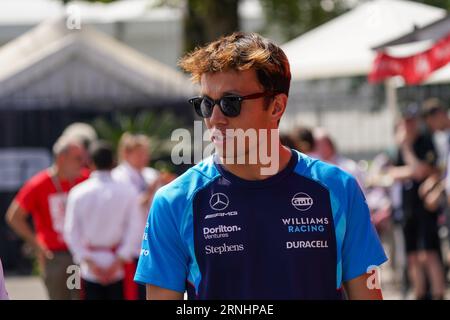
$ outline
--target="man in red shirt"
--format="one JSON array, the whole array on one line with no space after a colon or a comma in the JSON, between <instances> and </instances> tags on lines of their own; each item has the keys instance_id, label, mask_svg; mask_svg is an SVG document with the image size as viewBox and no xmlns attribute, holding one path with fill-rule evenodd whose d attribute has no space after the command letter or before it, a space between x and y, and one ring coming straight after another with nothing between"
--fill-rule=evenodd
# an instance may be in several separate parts
<instances>
[{"instance_id":1,"label":"man in red shirt","mask_svg":"<svg viewBox=\"0 0 450 320\"><path fill-rule=\"evenodd\" d=\"M79 290L70 290L67 285L67 267L74 264L71 256L63 239L63 233L66 201L68 192L75 185L85 180L88 176L87 172L83 172L82 167L85 151L83 146L77 139L65 136L58 139L53 147L54 163L50 168L41 171L27 181L19 191L9 208L6 215L7 222L13 230L34 248L38 259L39 265L50 299L78 299ZM35 233L27 222L28 213L32 215Z\"/></svg>"}]
</instances>

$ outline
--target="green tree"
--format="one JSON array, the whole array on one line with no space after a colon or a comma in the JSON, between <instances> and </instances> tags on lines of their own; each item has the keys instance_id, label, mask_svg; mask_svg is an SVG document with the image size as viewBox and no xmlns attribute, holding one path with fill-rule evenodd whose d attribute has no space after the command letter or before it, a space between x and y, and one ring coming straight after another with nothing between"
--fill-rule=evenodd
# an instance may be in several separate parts
<instances>
[{"instance_id":1,"label":"green tree","mask_svg":"<svg viewBox=\"0 0 450 320\"><path fill-rule=\"evenodd\" d=\"M347 10L346 1L341 0L260 0L268 26L259 32L267 33L273 26L277 26L285 40L291 39L339 15ZM185 51L189 51L199 46L216 39L222 35L229 34L240 29L238 10L240 0L224 0L220 1L212 0L186 0L186 11L184 22L184 47ZM177 2L176 0L161 0L161 3L172 3ZM182 0L177 1L182 4Z\"/></svg>"},{"instance_id":2,"label":"green tree","mask_svg":"<svg viewBox=\"0 0 450 320\"><path fill-rule=\"evenodd\" d=\"M110 3L118 0L85 0L83 1L91 2L95 2ZM66 4L72 1L73 0L60 0L65 4Z\"/></svg>"},{"instance_id":3,"label":"green tree","mask_svg":"<svg viewBox=\"0 0 450 320\"><path fill-rule=\"evenodd\" d=\"M414 1L438 7L448 10L450 10L450 0L412 0Z\"/></svg>"},{"instance_id":4,"label":"green tree","mask_svg":"<svg viewBox=\"0 0 450 320\"><path fill-rule=\"evenodd\" d=\"M278 26L285 41L292 39L336 17L349 9L344 0L260 0L263 7L267 23L265 30L266 32L270 26Z\"/></svg>"},{"instance_id":5,"label":"green tree","mask_svg":"<svg viewBox=\"0 0 450 320\"><path fill-rule=\"evenodd\" d=\"M239 29L239 25L238 8L239 0L223 0L219 1L213 0L186 0L187 2L186 13L184 17L184 47L185 51L189 51L193 49L197 46L203 45L218 38L219 37L233 32Z\"/></svg>"}]
</instances>

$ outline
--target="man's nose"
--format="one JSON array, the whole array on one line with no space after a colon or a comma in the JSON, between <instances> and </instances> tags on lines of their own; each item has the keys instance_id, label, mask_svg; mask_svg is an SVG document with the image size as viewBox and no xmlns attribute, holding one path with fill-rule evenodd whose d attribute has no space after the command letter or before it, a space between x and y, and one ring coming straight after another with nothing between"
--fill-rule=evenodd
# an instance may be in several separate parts
<instances>
[{"instance_id":1,"label":"man's nose","mask_svg":"<svg viewBox=\"0 0 450 320\"><path fill-rule=\"evenodd\" d=\"M216 104L213 108L211 116L209 119L210 124L213 126L217 125L218 124L226 124L228 120L221 110L218 104Z\"/></svg>"}]
</instances>

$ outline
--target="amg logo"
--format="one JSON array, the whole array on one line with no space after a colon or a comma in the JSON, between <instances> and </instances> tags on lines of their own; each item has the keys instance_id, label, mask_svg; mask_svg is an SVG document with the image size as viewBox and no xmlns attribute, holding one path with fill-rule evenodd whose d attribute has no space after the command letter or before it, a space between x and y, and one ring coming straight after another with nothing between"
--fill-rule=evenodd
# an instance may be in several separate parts
<instances>
[{"instance_id":1,"label":"amg logo","mask_svg":"<svg viewBox=\"0 0 450 320\"><path fill-rule=\"evenodd\" d=\"M238 212L236 211L231 211L229 212L224 212L212 214L206 215L204 219L210 219L219 217L232 216L238 215Z\"/></svg>"}]
</instances>

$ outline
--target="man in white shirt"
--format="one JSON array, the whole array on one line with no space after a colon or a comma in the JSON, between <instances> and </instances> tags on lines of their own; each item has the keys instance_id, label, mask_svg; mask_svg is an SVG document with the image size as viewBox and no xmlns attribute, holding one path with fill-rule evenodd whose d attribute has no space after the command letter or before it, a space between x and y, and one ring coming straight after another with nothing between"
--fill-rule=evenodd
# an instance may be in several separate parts
<instances>
[{"instance_id":1,"label":"man in white shirt","mask_svg":"<svg viewBox=\"0 0 450 320\"><path fill-rule=\"evenodd\" d=\"M126 132L122 136L119 142L119 159L120 163L112 172L113 178L119 181L125 182L134 187L141 196L141 203L144 208L145 216L148 212L151 199L154 193L154 189L158 183L159 173L157 170L147 167L150 160L150 141L147 136L140 134L133 134Z\"/></svg>"},{"instance_id":2,"label":"man in white shirt","mask_svg":"<svg viewBox=\"0 0 450 320\"><path fill-rule=\"evenodd\" d=\"M138 201L141 211L140 219L141 227L140 235L144 233L145 226L151 202L158 186L159 182L159 172L152 168L147 167L150 160L150 141L148 137L142 134L133 134L125 132L120 139L118 149L118 153L120 163L112 172L113 179L127 184L136 190L139 195ZM134 283L133 279L141 248L140 243L136 246L133 258L133 263L126 266L125 294L127 299L136 300L134 299L146 300L145 286Z\"/></svg>"},{"instance_id":3,"label":"man in white shirt","mask_svg":"<svg viewBox=\"0 0 450 320\"><path fill-rule=\"evenodd\" d=\"M138 195L136 191L125 184L112 179L111 170L114 164L112 147L105 142L94 142L89 149L93 172L88 180L80 184L69 193L64 232L64 236L75 261L81 265L81 276L84 282L84 291L86 300L105 299L110 299L114 300L123 299L123 291L124 263L132 260L135 254L136 247L141 240L142 235L140 217L141 213L137 199Z\"/></svg>"}]
</instances>

